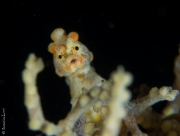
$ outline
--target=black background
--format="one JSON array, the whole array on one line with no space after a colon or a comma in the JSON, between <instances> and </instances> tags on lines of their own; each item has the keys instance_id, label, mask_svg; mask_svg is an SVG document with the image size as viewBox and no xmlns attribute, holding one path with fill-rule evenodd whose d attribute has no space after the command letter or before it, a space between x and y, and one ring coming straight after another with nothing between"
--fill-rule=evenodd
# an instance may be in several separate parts
<instances>
[{"instance_id":1,"label":"black background","mask_svg":"<svg viewBox=\"0 0 180 136\"><path fill-rule=\"evenodd\" d=\"M174 78L173 71L173 62L178 53L178 45L180 42L180 23L179 19L180 13L179 7L175 4L171 5L168 3L128 3L109 1L92 1L84 0L83 2L77 1L48 1L50 2L40 1L22 0L20 1L9 1L1 4L1 22L0 28L1 33L0 66L0 81L1 103L1 108L5 108L6 120L5 119L6 135L10 136L12 134L20 136L27 135L35 136L42 133L29 131L27 127L28 118L26 110L23 103L24 95L23 84L21 78L21 73L24 68L24 63L27 58L29 53L34 52L38 57L42 57L46 66L43 72L39 74L37 83L42 102L43 109L45 113L45 117L49 120L57 123L59 119L64 118L70 109L70 99L68 86L65 83L64 78L59 78L55 73L51 54L47 50L48 45L51 41L50 36L51 32L57 27L61 27L65 29L67 33L74 31L78 32L80 37L80 41L86 45L94 54L94 60L92 64L96 69L99 74L108 79L111 72L116 69L118 65L123 65L127 71L131 72L134 77L134 81L130 88L133 89L144 83L151 87L171 86Z\"/></svg>"}]
</instances>

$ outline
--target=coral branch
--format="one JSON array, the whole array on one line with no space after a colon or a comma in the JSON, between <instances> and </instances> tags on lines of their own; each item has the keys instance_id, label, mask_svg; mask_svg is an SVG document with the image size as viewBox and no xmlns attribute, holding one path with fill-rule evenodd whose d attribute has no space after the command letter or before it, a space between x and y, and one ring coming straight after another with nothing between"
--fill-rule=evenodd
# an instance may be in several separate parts
<instances>
[{"instance_id":1,"label":"coral branch","mask_svg":"<svg viewBox=\"0 0 180 136\"><path fill-rule=\"evenodd\" d=\"M124 108L124 103L128 101L129 100L131 95L130 94L128 90L126 88L132 81L132 76L131 74L124 71L123 68L118 68L118 70L112 74L112 79L114 83L112 88L111 95L111 101L109 102L110 112L109 116L107 118L104 122L104 129L102 133L102 136L117 136L120 130L120 126L121 120L125 117L126 113L125 109Z\"/></svg>"},{"instance_id":2,"label":"coral branch","mask_svg":"<svg viewBox=\"0 0 180 136\"><path fill-rule=\"evenodd\" d=\"M179 93L177 90L172 90L172 88L170 87L164 87L166 86L162 87L159 89L155 87L151 89L148 95L143 97L139 99L134 100L133 103L135 103L137 107L139 113L140 113L146 109L148 107L160 101L164 100L173 101Z\"/></svg>"},{"instance_id":3,"label":"coral branch","mask_svg":"<svg viewBox=\"0 0 180 136\"><path fill-rule=\"evenodd\" d=\"M174 65L174 70L175 78L174 82L173 87L179 90L180 90L180 46L179 49L179 55L175 58Z\"/></svg>"},{"instance_id":4,"label":"coral branch","mask_svg":"<svg viewBox=\"0 0 180 136\"><path fill-rule=\"evenodd\" d=\"M127 115L125 119L125 123L133 135L134 136L146 136L146 134L142 133L138 127L137 124L136 119L145 109L159 101L166 100L167 100L171 101L175 99L175 97L180 93L176 90L172 90L172 88L170 87L162 87L159 89L155 87L151 89L148 95L138 99L134 100L131 102L127 103L126 107L127 111Z\"/></svg>"},{"instance_id":5,"label":"coral branch","mask_svg":"<svg viewBox=\"0 0 180 136\"><path fill-rule=\"evenodd\" d=\"M27 111L29 116L29 128L33 130L41 130L48 135L56 134L55 133L55 125L52 123L45 120L42 110L41 106L40 99L39 95L37 91L36 82L37 74L43 70L44 66L41 58L35 58L37 57L33 54L30 54L27 61L26 62L26 67L22 73L23 83L24 81L25 87L25 106L27 107Z\"/></svg>"},{"instance_id":6,"label":"coral branch","mask_svg":"<svg viewBox=\"0 0 180 136\"><path fill-rule=\"evenodd\" d=\"M167 107L163 110L163 114L166 116L176 113L179 113L180 109L180 95L174 100L176 101L170 102L168 103ZM175 58L174 65L174 73L175 77L173 85L174 90L175 89L180 90L180 46L179 49L179 55Z\"/></svg>"}]
</instances>

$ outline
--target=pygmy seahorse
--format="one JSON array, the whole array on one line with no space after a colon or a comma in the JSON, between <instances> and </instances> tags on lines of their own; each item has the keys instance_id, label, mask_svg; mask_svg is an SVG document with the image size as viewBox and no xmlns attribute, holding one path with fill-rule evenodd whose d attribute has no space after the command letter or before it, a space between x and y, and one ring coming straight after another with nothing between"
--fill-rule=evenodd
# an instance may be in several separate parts
<instances>
[{"instance_id":1,"label":"pygmy seahorse","mask_svg":"<svg viewBox=\"0 0 180 136\"><path fill-rule=\"evenodd\" d=\"M67 35L66 35L65 31L61 28L57 28L52 32L51 37L53 41L48 47L48 51L53 54L55 69L56 73L61 77L64 76L66 77L66 81L70 88L71 100L72 108L75 107L79 97L83 94L87 93L88 91L94 87L96 87L101 86L104 81L104 79L96 73L94 69L90 64L93 59L93 53L89 51L87 47L80 42L78 40L79 36L76 32L72 32ZM83 127L85 122L85 117L83 114L76 123L75 128L74 127L75 131L78 135L83 135Z\"/></svg>"}]
</instances>

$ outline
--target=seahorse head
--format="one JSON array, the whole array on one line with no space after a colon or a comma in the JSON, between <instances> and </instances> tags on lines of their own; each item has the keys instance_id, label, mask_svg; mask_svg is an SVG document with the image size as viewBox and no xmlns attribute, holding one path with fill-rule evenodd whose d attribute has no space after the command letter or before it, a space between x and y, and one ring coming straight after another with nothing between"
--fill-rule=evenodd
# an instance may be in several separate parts
<instances>
[{"instance_id":1,"label":"seahorse head","mask_svg":"<svg viewBox=\"0 0 180 136\"><path fill-rule=\"evenodd\" d=\"M58 28L54 30L51 35L51 39L53 40L53 43L50 43L49 47L48 45L48 51L53 54L54 59L54 63L56 71L56 73L60 76L69 76L75 72L79 70L84 68L86 65L90 65L90 63L93 59L93 55L92 54L85 45L78 41L79 36L78 35L76 32L72 32L67 35L66 35L65 31L61 28Z\"/></svg>"}]
</instances>

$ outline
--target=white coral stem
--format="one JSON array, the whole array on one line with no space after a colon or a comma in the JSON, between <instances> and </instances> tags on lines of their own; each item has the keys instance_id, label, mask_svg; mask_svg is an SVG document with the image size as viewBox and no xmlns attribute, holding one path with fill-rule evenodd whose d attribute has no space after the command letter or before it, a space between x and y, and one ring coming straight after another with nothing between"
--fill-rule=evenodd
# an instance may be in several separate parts
<instances>
[{"instance_id":1,"label":"white coral stem","mask_svg":"<svg viewBox=\"0 0 180 136\"><path fill-rule=\"evenodd\" d=\"M111 95L112 96L111 100L109 104L110 109L110 113L106 120L105 120L104 124L104 128L102 134L102 136L117 136L120 130L120 126L121 120L125 117L126 113L124 106L124 103L128 101L130 98L130 94L128 90L126 89L127 85L129 85L130 84L132 80L132 76L131 74L124 71L123 68L118 68L118 70L112 74L113 85Z\"/></svg>"}]
</instances>

